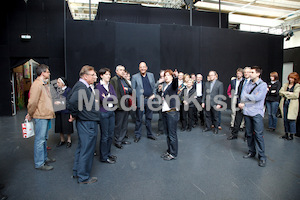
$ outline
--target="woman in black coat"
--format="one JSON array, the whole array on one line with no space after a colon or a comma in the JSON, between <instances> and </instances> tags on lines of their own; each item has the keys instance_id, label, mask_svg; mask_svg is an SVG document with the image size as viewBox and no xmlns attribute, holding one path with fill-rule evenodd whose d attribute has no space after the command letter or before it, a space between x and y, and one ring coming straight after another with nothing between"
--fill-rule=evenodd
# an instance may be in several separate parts
<instances>
[{"instance_id":1,"label":"woman in black coat","mask_svg":"<svg viewBox=\"0 0 300 200\"><path fill-rule=\"evenodd\" d=\"M70 117L70 113L67 109L63 109L66 105L66 101L68 94L71 90L65 78L64 77L60 77L57 81L57 87L58 85L57 91L59 95L59 99L58 99L54 102L55 106L61 106L63 110L58 110L60 111L55 112L56 116L55 121L55 131L56 133L60 133L60 142L55 146L59 147L65 144L66 144L65 140L64 135L67 134L67 142L66 148L70 148L72 144L71 139L71 135L73 132L73 123L68 121Z\"/></svg>"},{"instance_id":2,"label":"woman in black coat","mask_svg":"<svg viewBox=\"0 0 300 200\"><path fill-rule=\"evenodd\" d=\"M167 161L176 159L178 152L178 146L177 129L177 125L179 118L179 114L178 110L180 101L177 93L178 89L178 80L177 78L173 78L173 71L169 69L164 71L164 75L166 84L164 88L163 87L160 93L162 98L162 115L164 127L164 132L166 133L167 137L167 142L168 148L166 152L161 156L164 160L168 160ZM175 77L177 77L178 73L176 70L174 73Z\"/></svg>"}]
</instances>

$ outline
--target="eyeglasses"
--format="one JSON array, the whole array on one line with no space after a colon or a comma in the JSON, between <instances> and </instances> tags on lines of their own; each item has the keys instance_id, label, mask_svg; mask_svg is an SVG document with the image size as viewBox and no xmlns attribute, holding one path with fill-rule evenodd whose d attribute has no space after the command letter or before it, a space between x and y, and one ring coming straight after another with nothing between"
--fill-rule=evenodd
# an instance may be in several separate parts
<instances>
[{"instance_id":1,"label":"eyeglasses","mask_svg":"<svg viewBox=\"0 0 300 200\"><path fill-rule=\"evenodd\" d=\"M96 76L98 75L94 73L92 74L86 74L92 76Z\"/></svg>"}]
</instances>

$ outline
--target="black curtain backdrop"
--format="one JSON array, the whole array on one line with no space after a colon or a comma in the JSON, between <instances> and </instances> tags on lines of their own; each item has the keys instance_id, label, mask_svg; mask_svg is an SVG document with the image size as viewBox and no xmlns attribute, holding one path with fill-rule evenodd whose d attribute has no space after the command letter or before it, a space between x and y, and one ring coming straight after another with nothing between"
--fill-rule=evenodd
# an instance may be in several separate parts
<instances>
[{"instance_id":1,"label":"black curtain backdrop","mask_svg":"<svg viewBox=\"0 0 300 200\"><path fill-rule=\"evenodd\" d=\"M95 20L105 20L117 22L141 23L146 24L167 24L186 25L190 25L190 14L189 10L183 9L160 8L150 7L145 7L139 4L108 3L101 3L101 1L98 5L97 16L96 14ZM193 22L193 26L199 26L218 27L219 14L214 12L209 12L199 11L193 10L193 14L192 16ZM228 28L228 14L222 12L221 17L221 22L222 28Z\"/></svg>"},{"instance_id":2,"label":"black curtain backdrop","mask_svg":"<svg viewBox=\"0 0 300 200\"><path fill-rule=\"evenodd\" d=\"M103 21L99 20L93 22L81 21L68 21L67 49L68 49L67 59L68 63L68 77L72 77L71 83L74 84L78 77L78 73L81 67L85 64L89 64L93 66L98 70L102 67L107 67L114 71L115 67L120 64L125 66L131 74L138 72L138 65L140 61L145 61L148 65L150 71L158 78L159 70L168 68L175 69L188 73L202 73L205 78L210 70L216 70L219 75L219 79L223 82L226 90L232 76L235 76L236 69L240 67L258 65L262 67L264 71L262 77L265 81L268 81L270 71L276 71L281 75L283 57L283 53L282 49L283 41L281 36L277 36L265 34L253 33L207 27L194 27L178 25L151 25Z\"/></svg>"},{"instance_id":3,"label":"black curtain backdrop","mask_svg":"<svg viewBox=\"0 0 300 200\"><path fill-rule=\"evenodd\" d=\"M67 73L68 81L71 87L79 78L79 72L83 65L90 65L94 67L97 72L101 68L106 67L112 69L112 75L114 70L115 64L114 60L115 58L115 46L116 48L115 39L115 23L104 21L79 21L67 20L67 56L66 54L67 62Z\"/></svg>"},{"instance_id":4,"label":"black curtain backdrop","mask_svg":"<svg viewBox=\"0 0 300 200\"><path fill-rule=\"evenodd\" d=\"M119 64L124 65L128 71L132 74L139 72L138 67L140 62L145 61L148 67L148 71L152 72L156 77L159 73L160 67L160 25L133 24L127 23L116 23L115 56L115 67Z\"/></svg>"}]
</instances>

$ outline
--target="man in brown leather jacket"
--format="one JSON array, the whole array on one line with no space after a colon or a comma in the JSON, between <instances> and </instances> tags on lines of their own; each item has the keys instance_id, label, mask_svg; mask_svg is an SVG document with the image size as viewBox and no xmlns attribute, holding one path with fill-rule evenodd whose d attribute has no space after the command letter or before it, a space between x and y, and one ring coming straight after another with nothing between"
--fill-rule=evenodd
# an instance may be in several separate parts
<instances>
[{"instance_id":1,"label":"man in brown leather jacket","mask_svg":"<svg viewBox=\"0 0 300 200\"><path fill-rule=\"evenodd\" d=\"M52 100L49 87L47 83L50 77L50 73L48 65L41 64L36 68L37 78L33 83L30 89L30 95L28 104L27 109L28 107L28 114L26 115L26 119L31 120L33 117L35 124L35 130L34 153L34 161L36 169L44 170L48 171L53 169L53 166L46 165L51 162L55 162L55 159L48 158L47 153L47 147L48 127L51 122L51 119L55 118L54 109L53 110Z\"/></svg>"}]
</instances>

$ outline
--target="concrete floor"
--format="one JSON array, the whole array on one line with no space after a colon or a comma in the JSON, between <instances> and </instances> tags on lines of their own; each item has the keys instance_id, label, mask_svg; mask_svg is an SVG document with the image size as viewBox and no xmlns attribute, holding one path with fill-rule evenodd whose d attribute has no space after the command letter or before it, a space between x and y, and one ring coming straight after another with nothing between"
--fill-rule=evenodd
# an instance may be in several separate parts
<instances>
[{"instance_id":1,"label":"concrete floor","mask_svg":"<svg viewBox=\"0 0 300 200\"><path fill-rule=\"evenodd\" d=\"M25 115L25 111L20 111L15 117L0 117L0 183L7 185L1 192L5 194L11 199L37 200L42 199L77 199L148 200L219 199L285 199L300 199L300 140L297 136L293 141L287 141L279 138L283 133L283 124L282 119L278 119L278 129L273 133L265 131L265 140L267 160L267 166L263 168L259 167L257 158L253 159L245 159L241 157L247 153L247 145L243 140L243 134L241 132L238 140L231 141L225 140L229 134L230 111L222 112L222 129L217 136L210 132L202 133L202 128L198 126L190 132L178 132L179 144L179 152L178 159L173 161L164 161L159 156L167 149L164 135L158 137L157 141L153 141L146 138L145 129L139 143L133 143L133 137L134 123L129 123L129 130L131 144L120 150L112 146L112 153L118 157L117 163L112 165L99 162L99 158L95 157L91 176L98 176L98 182L90 185L79 185L75 180L71 178L74 155L77 144L77 132L72 135L73 145L69 150L64 147L55 147L59 140L59 134L54 134L54 121L49 134L48 146L53 147L49 152L50 157L54 157L57 161L53 164L54 170L46 172L34 169L33 158L33 148L34 138L22 139L21 124ZM155 133L157 129L157 114L155 113L152 125ZM267 127L267 119L265 119L265 127Z\"/></svg>"}]
</instances>

